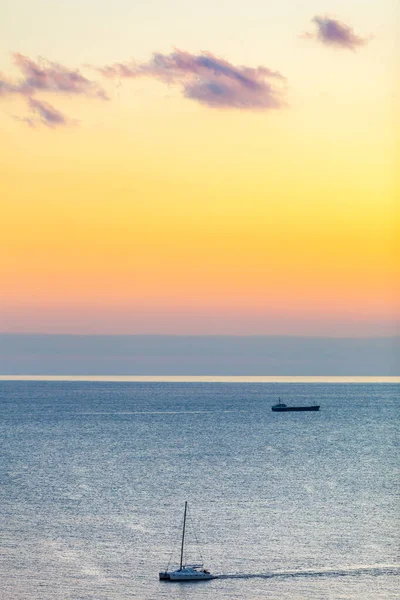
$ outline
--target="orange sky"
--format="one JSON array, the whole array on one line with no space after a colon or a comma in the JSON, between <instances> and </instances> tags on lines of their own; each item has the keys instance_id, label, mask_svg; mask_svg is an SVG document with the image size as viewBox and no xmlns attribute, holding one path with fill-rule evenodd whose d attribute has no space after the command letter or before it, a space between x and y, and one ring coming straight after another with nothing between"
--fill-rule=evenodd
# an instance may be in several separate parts
<instances>
[{"instance_id":1,"label":"orange sky","mask_svg":"<svg viewBox=\"0 0 400 600\"><path fill-rule=\"evenodd\" d=\"M294 333L318 335L394 335L399 309L398 237L399 211L395 201L395 137L393 133L394 62L390 20L385 12L385 3L360 15L361 5L343 16L369 34L378 29L380 34L353 53L299 38L314 14L311 1L299 11L288 2L287 47L284 51L272 17L264 27L272 31L263 55L260 32L235 48L227 40L226 49L206 47L236 64L265 65L285 73L285 105L275 110L240 110L204 106L179 93L179 88L148 79L128 80L119 85L96 78L110 97L110 101L42 92L41 98L72 119L66 127L30 126L12 117L24 118L25 97L10 95L2 99L0 161L3 167L0 247L2 331L94 333ZM62 48L55 43L52 59L84 70L83 40L80 57L66 42ZM42 53L39 35L29 40L29 48L10 48L36 56ZM131 53L146 61L144 39L132 43ZM119 48L108 60L99 52L98 65L121 60ZM11 77L9 56L3 51L1 71ZM229 21L221 33L229 40ZM187 49L199 53L205 46ZM45 38L46 53L52 41ZM263 10L257 1L253 8Z\"/></svg>"}]
</instances>

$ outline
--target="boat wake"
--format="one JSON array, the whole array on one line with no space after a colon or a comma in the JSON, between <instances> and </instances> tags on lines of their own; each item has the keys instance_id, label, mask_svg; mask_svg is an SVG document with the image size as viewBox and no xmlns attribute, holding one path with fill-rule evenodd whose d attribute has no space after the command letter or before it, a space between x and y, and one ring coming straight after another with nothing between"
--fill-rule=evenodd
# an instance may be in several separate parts
<instances>
[{"instance_id":1,"label":"boat wake","mask_svg":"<svg viewBox=\"0 0 400 600\"><path fill-rule=\"evenodd\" d=\"M369 566L364 567L360 566L340 569L323 569L316 571L291 571L264 573L244 573L224 574L213 576L217 579L253 579L258 578L262 579L279 578L316 577L334 578L332 577L356 577L362 575L378 576L389 575L400 575L400 566L395 565L375 567Z\"/></svg>"}]
</instances>

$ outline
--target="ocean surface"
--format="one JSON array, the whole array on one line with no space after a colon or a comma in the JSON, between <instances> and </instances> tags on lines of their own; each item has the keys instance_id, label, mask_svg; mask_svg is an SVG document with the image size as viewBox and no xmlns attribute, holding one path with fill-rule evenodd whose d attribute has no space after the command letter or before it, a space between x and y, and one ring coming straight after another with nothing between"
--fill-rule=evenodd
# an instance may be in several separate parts
<instances>
[{"instance_id":1,"label":"ocean surface","mask_svg":"<svg viewBox=\"0 0 400 600\"><path fill-rule=\"evenodd\" d=\"M370 600L398 598L400 568L398 558L399 505L397 468L398 462L399 385L388 383L303 383L11 381L0 381L1 481L0 596L2 600L128 600L179 599ZM189 504L187 560L203 558L205 566L220 577L208 582L182 584L158 581L158 572L179 561L179 545L185 499ZM271 407L280 397L289 404L321 404L319 413L272 413Z\"/></svg>"}]
</instances>

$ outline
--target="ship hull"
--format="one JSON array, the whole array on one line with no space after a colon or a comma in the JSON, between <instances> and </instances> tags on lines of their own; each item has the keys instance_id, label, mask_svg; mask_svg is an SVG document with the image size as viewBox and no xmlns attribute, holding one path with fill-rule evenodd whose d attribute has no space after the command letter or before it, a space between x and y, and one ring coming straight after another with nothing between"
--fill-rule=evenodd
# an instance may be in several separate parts
<instances>
[{"instance_id":1,"label":"ship hull","mask_svg":"<svg viewBox=\"0 0 400 600\"><path fill-rule=\"evenodd\" d=\"M159 574L159 580L167 580L172 582L193 581L202 581L216 578L212 574L201 571L194 571L190 572L184 569L183 571L165 572Z\"/></svg>"},{"instance_id":2,"label":"ship hull","mask_svg":"<svg viewBox=\"0 0 400 600\"><path fill-rule=\"evenodd\" d=\"M318 411L320 407L321 406L308 406L306 407L272 407L272 411L277 412L290 412L309 411Z\"/></svg>"},{"instance_id":3,"label":"ship hull","mask_svg":"<svg viewBox=\"0 0 400 600\"><path fill-rule=\"evenodd\" d=\"M176 574L172 573L170 576L170 580L171 582L176 581L176 582L191 581L200 581L209 580L215 578L210 574L205 574L201 573L195 574Z\"/></svg>"}]
</instances>

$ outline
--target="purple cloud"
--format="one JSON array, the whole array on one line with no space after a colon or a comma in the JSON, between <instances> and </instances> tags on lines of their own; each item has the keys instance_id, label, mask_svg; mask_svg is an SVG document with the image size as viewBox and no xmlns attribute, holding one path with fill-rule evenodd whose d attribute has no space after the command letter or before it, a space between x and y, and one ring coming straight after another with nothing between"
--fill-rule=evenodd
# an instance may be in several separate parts
<instances>
[{"instance_id":1,"label":"purple cloud","mask_svg":"<svg viewBox=\"0 0 400 600\"><path fill-rule=\"evenodd\" d=\"M24 76L23 80L19 82L18 89L20 93L30 95L35 92L40 91L47 91L56 92L64 94L78 94L90 97L97 97L106 100L107 96L104 90L96 83L83 76L78 70L71 70L64 66L58 63L52 62L44 58L40 58L37 62L19 53L13 54L14 62Z\"/></svg>"},{"instance_id":2,"label":"purple cloud","mask_svg":"<svg viewBox=\"0 0 400 600\"><path fill-rule=\"evenodd\" d=\"M18 92L17 88L13 85L11 81L10 81L5 78L4 77L2 73L0 73L0 97L8 95L13 93Z\"/></svg>"},{"instance_id":3,"label":"purple cloud","mask_svg":"<svg viewBox=\"0 0 400 600\"><path fill-rule=\"evenodd\" d=\"M355 51L357 47L365 45L368 43L369 39L360 37L355 34L353 28L346 24L335 19L326 17L316 16L312 19L316 26L316 33L304 33L304 37L311 39L315 39L326 45L328 45Z\"/></svg>"},{"instance_id":4,"label":"purple cloud","mask_svg":"<svg viewBox=\"0 0 400 600\"><path fill-rule=\"evenodd\" d=\"M150 61L141 63L133 62L116 64L95 69L106 78L127 78L150 77L171 85L178 85L181 89L183 96L214 108L233 108L249 110L257 110L276 109L285 106L282 89L286 78L279 73L263 66L256 67L236 66L225 60L205 52L197 55L178 50L168 54L154 53ZM0 96L18 95L24 98L28 104L31 114L26 117L14 117L18 120L33 126L39 123L51 127L65 126L73 122L41 97L42 94L73 95L80 95L91 98L108 99L107 94L101 86L84 75L77 69L73 70L44 58L35 60L16 52L12 57L21 75L14 82L0 75Z\"/></svg>"},{"instance_id":5,"label":"purple cloud","mask_svg":"<svg viewBox=\"0 0 400 600\"><path fill-rule=\"evenodd\" d=\"M176 84L180 86L184 96L212 107L249 109L247 110L280 108L285 105L278 84L284 82L285 78L278 72L262 66L255 68L234 65L209 53L204 53L197 55L177 50L170 54L155 53L150 61L145 63L117 63L97 69L104 76L110 78L127 78L150 77L164 82L168 84Z\"/></svg>"},{"instance_id":6,"label":"purple cloud","mask_svg":"<svg viewBox=\"0 0 400 600\"><path fill-rule=\"evenodd\" d=\"M30 125L34 125L37 120L46 126L51 127L64 126L69 124L69 120L60 112L47 102L40 101L29 96L28 101L31 112L37 115L38 119L27 118L23 120Z\"/></svg>"},{"instance_id":7,"label":"purple cloud","mask_svg":"<svg viewBox=\"0 0 400 600\"><path fill-rule=\"evenodd\" d=\"M48 93L55 93L59 95L82 95L89 98L96 98L108 101L108 96L101 86L81 74L79 70L72 70L60 64L41 58L35 61L19 53L15 53L13 59L22 76L17 81L10 81L0 74L0 96L19 95L25 98L34 117L14 117L18 120L33 126L39 122L52 127L73 123L46 101L36 99L37 94Z\"/></svg>"}]
</instances>

